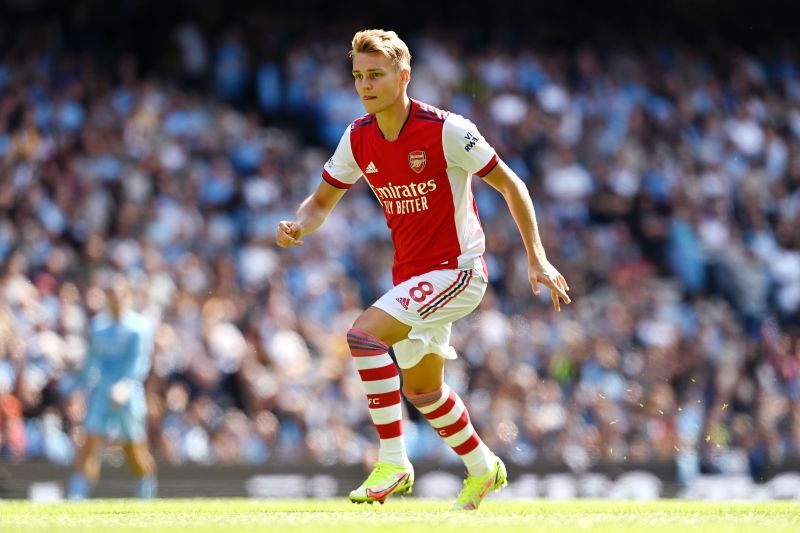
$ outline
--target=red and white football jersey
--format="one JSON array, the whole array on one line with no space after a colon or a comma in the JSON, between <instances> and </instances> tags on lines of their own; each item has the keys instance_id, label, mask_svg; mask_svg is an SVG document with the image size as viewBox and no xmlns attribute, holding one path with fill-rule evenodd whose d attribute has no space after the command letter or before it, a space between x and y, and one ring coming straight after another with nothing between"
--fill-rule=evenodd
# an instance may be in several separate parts
<instances>
[{"instance_id":1,"label":"red and white football jersey","mask_svg":"<svg viewBox=\"0 0 800 533\"><path fill-rule=\"evenodd\" d=\"M411 112L397 139L392 142L386 141L379 129L375 115L367 115L354 121L344 133L334 154L324 166L323 178L334 187L347 189L363 175L383 208L395 248L393 282L398 284L410 278L433 270L474 268L479 262L485 275L486 267L482 257L485 250L485 240L472 190L472 174L483 177L499 162L494 150L485 140L473 123L461 116L412 100Z\"/></svg>"}]
</instances>

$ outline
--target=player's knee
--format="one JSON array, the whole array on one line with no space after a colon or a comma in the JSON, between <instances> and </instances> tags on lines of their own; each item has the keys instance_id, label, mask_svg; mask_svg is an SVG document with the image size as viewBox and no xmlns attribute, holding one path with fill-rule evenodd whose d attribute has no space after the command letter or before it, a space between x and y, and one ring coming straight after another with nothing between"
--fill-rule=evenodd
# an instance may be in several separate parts
<instances>
[{"instance_id":1,"label":"player's knee","mask_svg":"<svg viewBox=\"0 0 800 533\"><path fill-rule=\"evenodd\" d=\"M129 465L130 473L135 477L140 477L146 474L144 467L136 462L131 462Z\"/></svg>"},{"instance_id":2,"label":"player's knee","mask_svg":"<svg viewBox=\"0 0 800 533\"><path fill-rule=\"evenodd\" d=\"M78 462L84 464L96 458L98 454L99 448L99 444L96 439L92 437L88 437L81 450L78 456Z\"/></svg>"},{"instance_id":3,"label":"player's knee","mask_svg":"<svg viewBox=\"0 0 800 533\"><path fill-rule=\"evenodd\" d=\"M368 308L357 317L347 334L354 332L361 336L378 337L374 334L380 329L381 325L378 315L373 312L372 308Z\"/></svg>"},{"instance_id":4,"label":"player's knee","mask_svg":"<svg viewBox=\"0 0 800 533\"><path fill-rule=\"evenodd\" d=\"M138 477L140 476L153 474L155 470L155 464L153 459L148 450L139 446L131 444L126 451L130 469L133 474Z\"/></svg>"},{"instance_id":5,"label":"player's knee","mask_svg":"<svg viewBox=\"0 0 800 533\"><path fill-rule=\"evenodd\" d=\"M416 407L424 407L433 404L441 398L442 394L441 386L440 386L434 390L424 390L432 387L417 387L409 386L404 384L403 389L403 393L408 400Z\"/></svg>"}]
</instances>

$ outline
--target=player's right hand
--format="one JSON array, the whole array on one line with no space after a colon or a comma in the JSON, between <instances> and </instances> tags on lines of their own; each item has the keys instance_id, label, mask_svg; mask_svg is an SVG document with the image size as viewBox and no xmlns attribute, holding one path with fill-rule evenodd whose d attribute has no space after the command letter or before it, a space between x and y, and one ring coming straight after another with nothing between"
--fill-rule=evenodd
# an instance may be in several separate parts
<instances>
[{"instance_id":1,"label":"player's right hand","mask_svg":"<svg viewBox=\"0 0 800 533\"><path fill-rule=\"evenodd\" d=\"M280 247L287 248L293 246L301 246L305 243L297 238L301 235L301 228L298 223L291 221L280 221L276 237L276 242Z\"/></svg>"}]
</instances>

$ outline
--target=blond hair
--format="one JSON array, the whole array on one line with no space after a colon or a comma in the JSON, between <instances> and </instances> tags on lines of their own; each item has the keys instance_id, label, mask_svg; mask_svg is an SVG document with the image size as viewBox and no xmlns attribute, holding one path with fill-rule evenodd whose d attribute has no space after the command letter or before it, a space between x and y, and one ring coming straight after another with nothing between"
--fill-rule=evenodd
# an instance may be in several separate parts
<instances>
[{"instance_id":1,"label":"blond hair","mask_svg":"<svg viewBox=\"0 0 800 533\"><path fill-rule=\"evenodd\" d=\"M358 53L372 53L377 52L382 54L389 58L394 66L400 69L410 69L411 58L411 54L407 46L394 31L387 31L380 29L371 29L357 32L352 39L352 46L349 56L351 59Z\"/></svg>"}]
</instances>

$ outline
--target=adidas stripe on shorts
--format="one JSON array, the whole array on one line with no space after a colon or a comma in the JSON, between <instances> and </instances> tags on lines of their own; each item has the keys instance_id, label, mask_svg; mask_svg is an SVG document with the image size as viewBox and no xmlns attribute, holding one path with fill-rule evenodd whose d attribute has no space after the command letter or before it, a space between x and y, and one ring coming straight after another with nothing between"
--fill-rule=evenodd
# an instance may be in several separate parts
<instances>
[{"instance_id":1,"label":"adidas stripe on shorts","mask_svg":"<svg viewBox=\"0 0 800 533\"><path fill-rule=\"evenodd\" d=\"M448 359L457 359L456 351L450 344L451 323L469 314L478 306L486 290L487 284L479 267L466 270L437 270L413 277L397 285L382 296L374 305L411 327L408 338L395 344L393 348L399 367L405 369L413 367L427 354L434 353Z\"/></svg>"}]
</instances>

